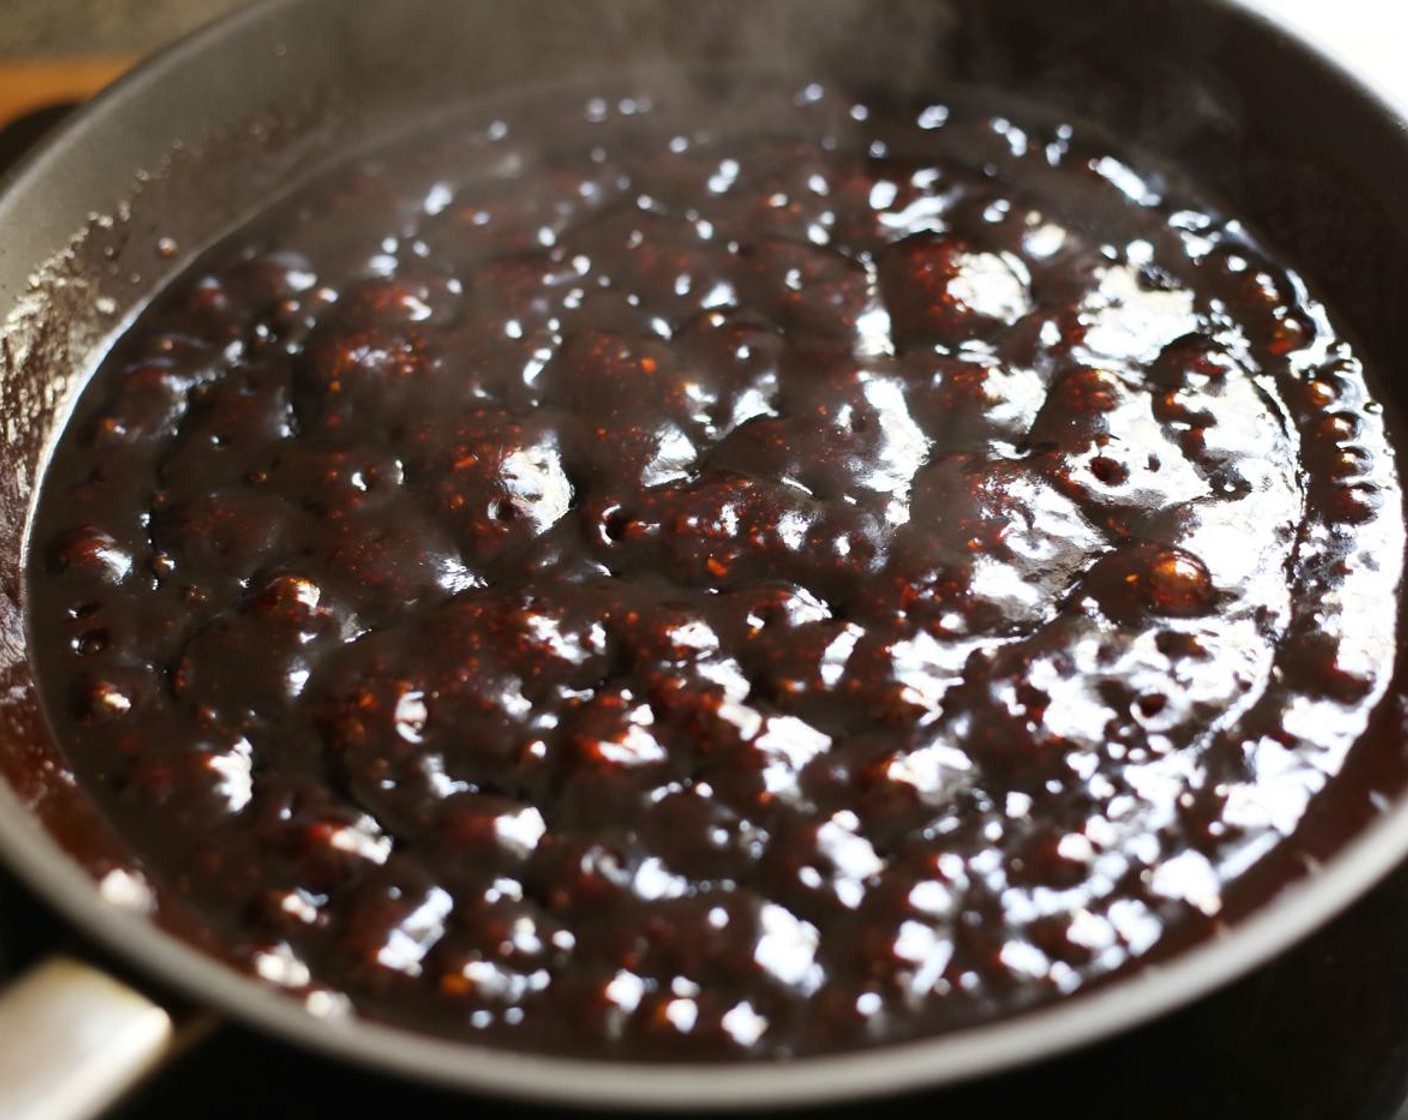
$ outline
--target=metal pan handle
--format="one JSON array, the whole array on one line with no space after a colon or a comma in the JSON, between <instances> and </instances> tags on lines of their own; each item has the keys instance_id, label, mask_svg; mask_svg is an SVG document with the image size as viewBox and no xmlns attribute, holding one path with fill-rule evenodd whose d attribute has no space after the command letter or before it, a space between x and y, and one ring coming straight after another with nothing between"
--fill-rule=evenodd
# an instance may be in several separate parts
<instances>
[{"instance_id":1,"label":"metal pan handle","mask_svg":"<svg viewBox=\"0 0 1408 1120\"><path fill-rule=\"evenodd\" d=\"M89 1120L105 1110L171 1053L179 1037L171 1015L147 997L92 966L70 957L54 956L35 965L0 995L0 1116L8 1120Z\"/></svg>"}]
</instances>

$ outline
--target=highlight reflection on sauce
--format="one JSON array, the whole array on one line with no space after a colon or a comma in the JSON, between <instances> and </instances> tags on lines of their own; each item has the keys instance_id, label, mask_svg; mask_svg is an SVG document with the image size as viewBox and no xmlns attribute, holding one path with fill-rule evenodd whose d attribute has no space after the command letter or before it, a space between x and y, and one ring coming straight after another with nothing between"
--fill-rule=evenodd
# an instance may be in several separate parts
<instances>
[{"instance_id":1,"label":"highlight reflection on sauce","mask_svg":"<svg viewBox=\"0 0 1408 1120\"><path fill-rule=\"evenodd\" d=\"M1248 868L1289 835L1360 736L1390 672L1404 532L1392 455L1357 359L1295 275L1271 263L1239 227L1079 139L1069 124L1024 126L978 102L885 113L809 87L795 94L754 88L704 108L636 98L432 133L335 173L214 249L140 319L96 377L55 460L35 528L32 612L41 676L77 773L131 843L139 868L114 881L113 898L141 906L150 879L210 924L231 958L325 1014L361 1012L512 1047L627 1057L770 1056L841 1049L951 1029L1069 993L1137 963L1170 933L1221 914Z\"/></svg>"}]
</instances>

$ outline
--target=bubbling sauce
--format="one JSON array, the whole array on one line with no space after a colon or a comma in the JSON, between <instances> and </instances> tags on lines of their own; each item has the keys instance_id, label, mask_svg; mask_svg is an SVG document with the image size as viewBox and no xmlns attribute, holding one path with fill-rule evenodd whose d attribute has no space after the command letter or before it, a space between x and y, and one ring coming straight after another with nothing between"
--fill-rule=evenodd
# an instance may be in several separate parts
<instances>
[{"instance_id":1,"label":"bubbling sauce","mask_svg":"<svg viewBox=\"0 0 1408 1120\"><path fill-rule=\"evenodd\" d=\"M141 315L95 374L51 463L34 523L29 592L35 658L55 728L81 782L130 844L138 872L212 931L227 958L328 1014L354 1012L490 1045L611 1058L715 1059L820 1053L939 1033L1067 996L1216 929L1249 871L1286 841L1360 738L1392 668L1404 527L1393 458L1359 361L1302 282L1196 194L1128 163L1101 137L972 95L899 112L810 87L691 98L557 99L456 118L324 175L208 252Z\"/></svg>"}]
</instances>

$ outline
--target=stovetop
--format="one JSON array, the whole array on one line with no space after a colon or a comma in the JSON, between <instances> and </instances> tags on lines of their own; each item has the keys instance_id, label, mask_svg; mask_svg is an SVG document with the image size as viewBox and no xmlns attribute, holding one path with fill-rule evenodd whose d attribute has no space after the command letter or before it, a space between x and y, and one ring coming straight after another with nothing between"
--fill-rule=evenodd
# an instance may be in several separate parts
<instances>
[{"instance_id":1,"label":"stovetop","mask_svg":"<svg viewBox=\"0 0 1408 1120\"><path fill-rule=\"evenodd\" d=\"M923 1116L955 1120L980 1117L1044 1120L1408 1120L1408 882L1408 863L1352 908L1305 943L1234 985L1162 1020L1060 1060L962 1086L892 1100L789 1114L802 1120L817 1117ZM425 1120L472 1115L506 1120L583 1115L479 1099L425 1088L318 1057L233 1025L224 1025L154 1076L108 1120L228 1120L387 1115ZM0 980L54 950L92 953L46 906L8 874L0 870ZM29 115L0 132L0 171L63 116L63 106Z\"/></svg>"}]
</instances>

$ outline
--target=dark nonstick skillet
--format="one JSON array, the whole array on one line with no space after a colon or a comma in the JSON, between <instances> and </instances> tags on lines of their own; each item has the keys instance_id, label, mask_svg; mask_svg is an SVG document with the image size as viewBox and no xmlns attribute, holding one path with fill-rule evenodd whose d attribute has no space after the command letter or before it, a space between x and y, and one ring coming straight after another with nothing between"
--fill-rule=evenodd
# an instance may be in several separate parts
<instances>
[{"instance_id":1,"label":"dark nonstick skillet","mask_svg":"<svg viewBox=\"0 0 1408 1120\"><path fill-rule=\"evenodd\" d=\"M1349 791L1327 803L1268 885L1268 902L1215 940L1056 1007L932 1040L843 1057L734 1067L604 1065L488 1051L360 1021L332 1024L200 951L201 937L139 879L121 845L74 784L41 716L25 655L23 549L33 486L70 402L115 330L194 251L336 152L464 97L541 80L750 62L863 86L940 90L954 80L993 84L1100 123L1188 169L1323 291L1384 379L1379 391L1395 413L1408 406L1394 372L1408 339L1408 138L1396 114L1296 40L1234 5L1206 0L795 0L671 3L666 0L399 0L268 0L213 26L152 61L90 105L10 178L0 198L0 311L8 316L0 358L0 848L8 862L68 918L154 982L289 1041L436 1084L547 1100L634 1108L773 1106L891 1093L1006 1069L1132 1027L1248 971L1329 918L1408 854L1405 752L1356 759ZM0 1002L0 1115L66 1117L89 1112L168 1046L172 1019L149 1000L75 962L53 962ZM1396 728L1404 717L1408 678L1401 664L1378 716ZM173 257L155 248L166 237L183 250ZM1348 823L1358 838L1330 850Z\"/></svg>"}]
</instances>

